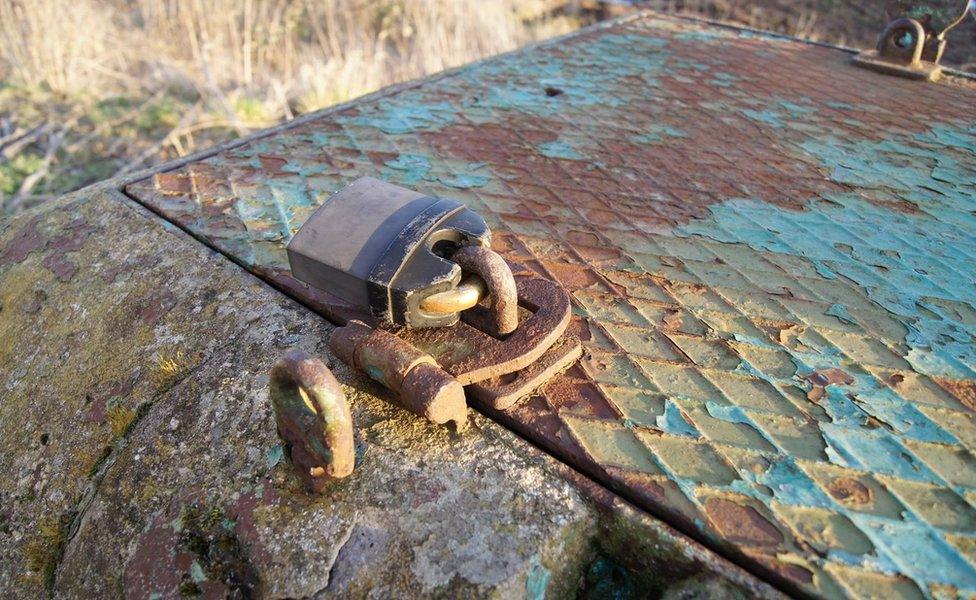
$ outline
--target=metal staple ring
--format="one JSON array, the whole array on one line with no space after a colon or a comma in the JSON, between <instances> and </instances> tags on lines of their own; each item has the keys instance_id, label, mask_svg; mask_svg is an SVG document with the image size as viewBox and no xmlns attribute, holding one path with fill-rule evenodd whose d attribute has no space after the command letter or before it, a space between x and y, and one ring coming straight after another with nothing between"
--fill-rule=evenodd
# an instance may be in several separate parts
<instances>
[{"instance_id":1,"label":"metal staple ring","mask_svg":"<svg viewBox=\"0 0 976 600\"><path fill-rule=\"evenodd\" d=\"M486 247L470 246L460 249L450 258L469 274L455 289L429 296L421 301L420 307L423 311L434 314L446 314L455 313L470 309L486 298L490 298L490 312L496 333L504 335L513 332L518 324L518 301L515 280L510 268L501 256Z\"/></svg>"},{"instance_id":2,"label":"metal staple ring","mask_svg":"<svg viewBox=\"0 0 976 600\"><path fill-rule=\"evenodd\" d=\"M347 400L340 384L322 361L299 351L291 351L279 360L272 369L269 382L271 400L275 415L278 432L285 444L288 455L298 475L307 489L318 492L322 491L330 479L346 477L353 472L355 461L355 455L352 419Z\"/></svg>"}]
</instances>

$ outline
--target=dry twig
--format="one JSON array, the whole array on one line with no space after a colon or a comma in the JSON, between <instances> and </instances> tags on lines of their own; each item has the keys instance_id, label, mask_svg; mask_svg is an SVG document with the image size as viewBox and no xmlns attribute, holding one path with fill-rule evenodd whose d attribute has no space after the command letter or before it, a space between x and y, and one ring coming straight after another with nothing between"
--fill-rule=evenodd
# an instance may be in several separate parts
<instances>
[{"instance_id":1,"label":"dry twig","mask_svg":"<svg viewBox=\"0 0 976 600\"><path fill-rule=\"evenodd\" d=\"M25 199L42 179L47 176L61 146L68 127L64 125L61 129L48 134L45 154L39 167L22 181L18 190L3 206L4 212L12 212L19 208Z\"/></svg>"}]
</instances>

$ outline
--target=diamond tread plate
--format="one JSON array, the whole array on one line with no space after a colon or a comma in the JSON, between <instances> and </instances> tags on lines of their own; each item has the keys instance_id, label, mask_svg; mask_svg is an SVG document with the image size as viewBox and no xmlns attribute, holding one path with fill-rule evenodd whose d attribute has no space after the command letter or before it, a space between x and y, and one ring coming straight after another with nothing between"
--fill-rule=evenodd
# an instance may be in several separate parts
<instances>
[{"instance_id":1,"label":"diamond tread plate","mask_svg":"<svg viewBox=\"0 0 976 600\"><path fill-rule=\"evenodd\" d=\"M343 185L364 174L462 201L485 216L496 235L494 246L519 268L556 279L570 291L586 353L580 364L498 419L661 517L790 590L825 596L941 597L976 594L976 344L976 89L958 82L944 85L918 83L855 69L844 52L762 34L642 15L467 67L355 102L127 188L129 194L260 275L332 315L337 310L324 295L316 297L289 277L284 245L316 206Z\"/></svg>"}]
</instances>

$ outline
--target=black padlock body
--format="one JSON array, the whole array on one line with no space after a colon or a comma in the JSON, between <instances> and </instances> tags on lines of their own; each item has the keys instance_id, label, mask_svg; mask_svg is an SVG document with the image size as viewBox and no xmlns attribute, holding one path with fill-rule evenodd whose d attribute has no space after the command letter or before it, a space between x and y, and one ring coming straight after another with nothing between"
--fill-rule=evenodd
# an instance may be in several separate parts
<instances>
[{"instance_id":1,"label":"black padlock body","mask_svg":"<svg viewBox=\"0 0 976 600\"><path fill-rule=\"evenodd\" d=\"M436 315L420 311L420 302L429 295L453 289L460 280L461 272L458 266L435 253L435 249L472 245L490 245L490 232L483 218L458 202L426 195L372 178L363 177L337 192L313 213L288 244L287 251L293 275L305 283L328 292L353 305L366 307L379 320L412 327L433 327L453 325L458 319L458 314Z\"/></svg>"}]
</instances>

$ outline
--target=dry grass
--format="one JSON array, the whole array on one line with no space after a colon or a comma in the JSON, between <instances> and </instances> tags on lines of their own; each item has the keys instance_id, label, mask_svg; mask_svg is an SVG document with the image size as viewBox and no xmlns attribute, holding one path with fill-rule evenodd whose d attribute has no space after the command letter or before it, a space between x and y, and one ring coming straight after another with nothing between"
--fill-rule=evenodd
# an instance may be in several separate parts
<instances>
[{"instance_id":1,"label":"dry grass","mask_svg":"<svg viewBox=\"0 0 976 600\"><path fill-rule=\"evenodd\" d=\"M784 11L777 7L777 2L751 2L743 0L663 0L661 9L665 12L704 16L718 20L740 24L754 29L774 31L801 38L843 44L846 40L825 34L820 24L821 16L819 12L796 2L788 12L788 18L784 18Z\"/></svg>"},{"instance_id":2,"label":"dry grass","mask_svg":"<svg viewBox=\"0 0 976 600\"><path fill-rule=\"evenodd\" d=\"M574 18L549 15L517 0L0 0L0 211L16 209L94 181L192 151L302 113L355 97L397 81L421 76L572 29L580 23Z\"/></svg>"},{"instance_id":3,"label":"dry grass","mask_svg":"<svg viewBox=\"0 0 976 600\"><path fill-rule=\"evenodd\" d=\"M367 92L389 82L417 76L515 47L536 38L573 27L569 21L526 22L520 15L517 1L447 0L0 0L0 75L19 85L68 94L98 96L173 85L207 98L222 100L233 92L248 93L268 103L270 116L284 115L296 103L311 108Z\"/></svg>"},{"instance_id":4,"label":"dry grass","mask_svg":"<svg viewBox=\"0 0 976 600\"><path fill-rule=\"evenodd\" d=\"M147 66L166 83L177 83L223 105L224 111L232 111L237 96L246 96L261 105L251 107L270 119L316 108L366 93L391 82L411 78L512 48L539 36L539 30L518 19L514 2L487 2L480 0L441 0L433 2L392 0L132 0L130 14L143 32L153 34L147 48L155 56L164 57Z\"/></svg>"},{"instance_id":5,"label":"dry grass","mask_svg":"<svg viewBox=\"0 0 976 600\"><path fill-rule=\"evenodd\" d=\"M0 4L0 77L11 82L37 88L44 87L55 91L68 92L83 91L101 78L100 69L111 68L119 52L108 43L113 27L110 7L99 3L70 0L2 0Z\"/></svg>"},{"instance_id":6,"label":"dry grass","mask_svg":"<svg viewBox=\"0 0 976 600\"><path fill-rule=\"evenodd\" d=\"M394 82L413 78L564 32L613 12L591 0L0 0L0 216L104 178L192 152L308 111L352 98ZM647 0L644 5L655 10L705 16L812 39L863 46L873 45L887 0ZM960 64L976 57L976 24L969 23L956 32L948 57ZM580 6L599 7L585 14Z\"/></svg>"}]
</instances>

